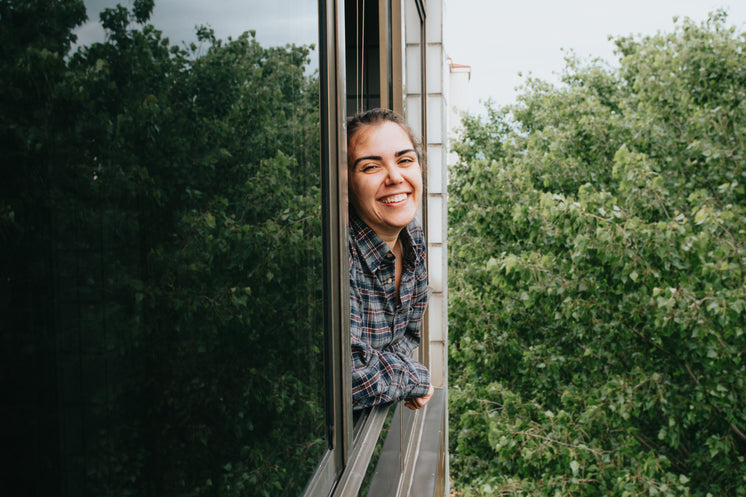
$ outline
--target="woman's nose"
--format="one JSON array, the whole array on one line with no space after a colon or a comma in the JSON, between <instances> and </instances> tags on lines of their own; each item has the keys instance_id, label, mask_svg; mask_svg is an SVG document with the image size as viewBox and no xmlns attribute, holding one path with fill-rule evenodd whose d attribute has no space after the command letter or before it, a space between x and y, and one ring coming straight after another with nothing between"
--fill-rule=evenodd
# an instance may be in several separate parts
<instances>
[{"instance_id":1,"label":"woman's nose","mask_svg":"<svg viewBox=\"0 0 746 497\"><path fill-rule=\"evenodd\" d=\"M387 184L397 184L402 182L403 178L400 171L398 167L394 166L390 166L388 169L387 178Z\"/></svg>"}]
</instances>

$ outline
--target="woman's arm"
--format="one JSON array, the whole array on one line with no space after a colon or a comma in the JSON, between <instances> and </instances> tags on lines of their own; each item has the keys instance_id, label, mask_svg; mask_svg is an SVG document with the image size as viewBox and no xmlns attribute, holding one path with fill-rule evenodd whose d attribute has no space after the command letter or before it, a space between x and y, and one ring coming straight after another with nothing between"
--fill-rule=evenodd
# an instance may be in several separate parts
<instances>
[{"instance_id":1,"label":"woman's arm","mask_svg":"<svg viewBox=\"0 0 746 497\"><path fill-rule=\"evenodd\" d=\"M378 350L362 339L363 311L356 283L352 280L350 289L352 298L350 303L351 327L352 383L353 406L358 409L385 403L396 402L408 398L426 396L430 387L430 375L425 366L411 358L411 352L419 343L419 337L402 338Z\"/></svg>"},{"instance_id":2,"label":"woman's arm","mask_svg":"<svg viewBox=\"0 0 746 497\"><path fill-rule=\"evenodd\" d=\"M384 403L389 403L411 398L417 398L427 396L431 389L429 372L425 366L403 354L395 352L377 350L357 338L353 332L352 341L352 385L353 405L356 410Z\"/></svg>"}]
</instances>

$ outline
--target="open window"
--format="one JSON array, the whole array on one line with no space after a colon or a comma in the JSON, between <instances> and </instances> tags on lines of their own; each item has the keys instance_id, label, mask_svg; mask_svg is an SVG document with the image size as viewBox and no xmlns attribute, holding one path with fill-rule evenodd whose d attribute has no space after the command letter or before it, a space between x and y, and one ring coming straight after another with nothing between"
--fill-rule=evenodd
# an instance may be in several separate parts
<instances>
[{"instance_id":1,"label":"open window","mask_svg":"<svg viewBox=\"0 0 746 497\"><path fill-rule=\"evenodd\" d=\"M348 116L375 107L386 107L401 113L420 137L424 153L428 150L427 130L426 47L426 5L421 0L345 0L346 99ZM356 489L359 480L361 495L376 496L411 495L444 495L446 486L445 475L447 471L445 457L446 433L446 394L444 389L436 389L436 394L425 409L413 412L400 405L375 408L362 415L355 426L353 445L357 458L349 473L349 486ZM417 352L420 361L430 367L428 327L426 315L422 343ZM427 233L427 202L423 203L417 215ZM427 198L428 163L426 153L423 159L424 193L423 198Z\"/></svg>"}]
</instances>

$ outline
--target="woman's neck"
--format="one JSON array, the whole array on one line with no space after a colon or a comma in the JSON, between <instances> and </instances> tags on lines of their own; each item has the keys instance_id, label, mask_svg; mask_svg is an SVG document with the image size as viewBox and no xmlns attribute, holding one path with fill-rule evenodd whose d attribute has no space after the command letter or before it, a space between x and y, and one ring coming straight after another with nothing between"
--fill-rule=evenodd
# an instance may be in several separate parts
<instances>
[{"instance_id":1,"label":"woman's neck","mask_svg":"<svg viewBox=\"0 0 746 497\"><path fill-rule=\"evenodd\" d=\"M389 247L392 251L396 253L396 247L399 240L399 235L400 231L394 234L390 235L385 235L383 236L379 234L379 236Z\"/></svg>"}]
</instances>

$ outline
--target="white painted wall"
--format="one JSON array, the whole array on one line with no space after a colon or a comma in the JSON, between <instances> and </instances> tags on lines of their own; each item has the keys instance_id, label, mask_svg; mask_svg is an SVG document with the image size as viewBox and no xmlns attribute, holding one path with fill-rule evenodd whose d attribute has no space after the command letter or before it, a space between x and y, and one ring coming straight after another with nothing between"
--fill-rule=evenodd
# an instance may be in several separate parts
<instances>
[{"instance_id":1,"label":"white painted wall","mask_svg":"<svg viewBox=\"0 0 746 497\"><path fill-rule=\"evenodd\" d=\"M428 329L430 358L429 367L434 387L447 387L448 323L447 306L448 288L447 265L447 198L448 114L446 94L448 86L448 68L444 43L444 29L443 22L444 0L429 0L425 2L427 10L426 23L426 61L425 82L427 109L426 141L427 145L427 196L426 201L428 216L428 265L430 286L432 291L428 311ZM415 132L421 133L420 116L423 86L419 69L421 54L419 24L419 15L413 0L405 0L404 17L405 32L406 115Z\"/></svg>"}]
</instances>

